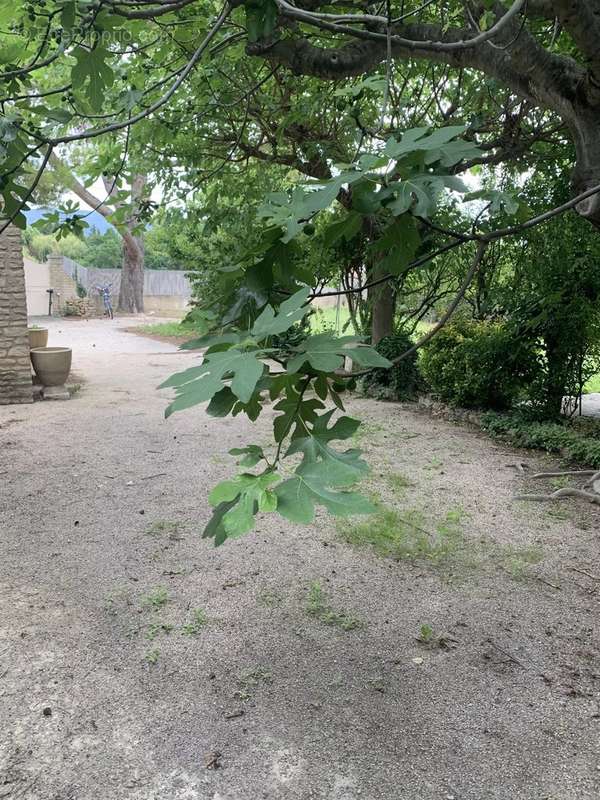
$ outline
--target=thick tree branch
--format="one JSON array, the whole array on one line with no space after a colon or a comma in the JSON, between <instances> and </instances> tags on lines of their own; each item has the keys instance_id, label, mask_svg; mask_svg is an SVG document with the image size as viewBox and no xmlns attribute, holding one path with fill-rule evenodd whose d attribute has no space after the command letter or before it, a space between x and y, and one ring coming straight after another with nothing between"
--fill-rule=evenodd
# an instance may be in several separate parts
<instances>
[{"instance_id":1,"label":"thick tree branch","mask_svg":"<svg viewBox=\"0 0 600 800\"><path fill-rule=\"evenodd\" d=\"M432 26L432 32L436 30L431 37L422 37L404 36L402 27L392 26L391 40L398 46L413 50L441 53L453 53L477 47L497 37L521 11L526 4L526 0L515 0L509 10L501 14L493 26L488 31L480 31L476 36L471 36L468 31L461 31L459 39L455 36L445 37L441 26ZM368 15L351 15L343 16L310 12L292 5L285 0L275 0L283 16L301 21L325 30L359 37L365 39L388 41L388 34L374 30L355 30L341 24L327 21L343 19L357 23L365 23L370 26L387 28L388 22L387 17Z\"/></svg>"},{"instance_id":2,"label":"thick tree branch","mask_svg":"<svg viewBox=\"0 0 600 800\"><path fill-rule=\"evenodd\" d=\"M550 53L540 46L532 36L524 32L507 51L482 45L466 48L462 47L467 30L455 28L444 33L441 25L418 23L393 28L403 32L403 37L393 36L391 41L393 57L397 59L417 59L443 63L455 68L472 67L508 85L515 93L562 115L571 109L571 103L585 75L585 70L569 57ZM371 70L385 61L387 53L387 38L385 34L375 36L369 31L351 29L353 40L338 47L321 47L313 45L307 38L288 37L274 42L249 44L246 49L250 54L263 56L273 62L283 64L297 74L305 74L333 80L360 75ZM511 41L519 30L519 22L510 19L500 37L501 42ZM443 36L445 45L462 45L455 50L440 50L430 46ZM316 27L329 24L315 20Z\"/></svg>"},{"instance_id":3,"label":"thick tree branch","mask_svg":"<svg viewBox=\"0 0 600 800\"><path fill-rule=\"evenodd\" d=\"M600 93L600 2L596 0L553 0L553 8L560 22L572 37L578 47L587 58L590 76L595 94Z\"/></svg>"},{"instance_id":4,"label":"thick tree branch","mask_svg":"<svg viewBox=\"0 0 600 800\"><path fill-rule=\"evenodd\" d=\"M107 204L106 200L102 200L97 197L79 181L67 164L59 158L56 154L52 153L50 157L50 163L55 169L61 183L84 202L99 213L105 218L109 218L114 213L114 209ZM133 253L137 254L139 250L136 240L130 230L126 229L119 229L119 233L123 240L123 245Z\"/></svg>"}]
</instances>

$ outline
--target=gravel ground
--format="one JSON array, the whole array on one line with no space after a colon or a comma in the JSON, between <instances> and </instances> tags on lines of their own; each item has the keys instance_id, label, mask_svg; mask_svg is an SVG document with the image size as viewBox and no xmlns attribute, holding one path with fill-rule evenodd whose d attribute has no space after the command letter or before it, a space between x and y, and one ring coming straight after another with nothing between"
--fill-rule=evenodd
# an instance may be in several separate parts
<instances>
[{"instance_id":1,"label":"gravel ground","mask_svg":"<svg viewBox=\"0 0 600 800\"><path fill-rule=\"evenodd\" d=\"M582 396L582 412L584 416L600 417L600 393L591 393Z\"/></svg>"},{"instance_id":2,"label":"gravel ground","mask_svg":"<svg viewBox=\"0 0 600 800\"><path fill-rule=\"evenodd\" d=\"M162 419L168 393L155 388L166 376L196 360L171 346L123 332L132 320L51 323L50 344L71 343L82 387L70 402L0 408L0 797L15 800L378 800L596 800L600 795L600 644L597 621L600 581L599 510L572 503L555 506L514 503L510 496L528 483L513 465L524 460L532 471L552 466L552 461L504 448L478 433L396 405L354 399L349 408L369 420L360 441L375 468L368 487L396 517L426 530L440 529L444 548L387 557L359 541L362 532L351 520L339 525L323 515L313 527L296 527L277 519L262 519L256 532L216 550L197 536L207 516L206 490L233 470L226 450L244 442L268 442L271 410L253 427L244 419L210 419L200 408ZM315 581L325 595L318 606Z\"/></svg>"}]
</instances>

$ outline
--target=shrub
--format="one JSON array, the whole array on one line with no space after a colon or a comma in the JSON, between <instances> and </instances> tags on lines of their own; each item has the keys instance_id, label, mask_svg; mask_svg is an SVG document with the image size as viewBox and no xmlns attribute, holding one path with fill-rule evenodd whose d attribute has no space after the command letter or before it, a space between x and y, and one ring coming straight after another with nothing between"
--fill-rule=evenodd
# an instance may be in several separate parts
<instances>
[{"instance_id":1,"label":"shrub","mask_svg":"<svg viewBox=\"0 0 600 800\"><path fill-rule=\"evenodd\" d=\"M374 369L362 379L362 389L367 395L383 399L406 400L415 396L420 384L420 374L418 364L418 355L416 351L389 369ZM391 360L408 350L413 344L412 339L403 331L398 333L385 337L376 345L376 350L385 357Z\"/></svg>"},{"instance_id":2,"label":"shrub","mask_svg":"<svg viewBox=\"0 0 600 800\"><path fill-rule=\"evenodd\" d=\"M521 413L504 414L488 413L482 418L482 427L491 435L518 447L543 450L549 453L558 453L568 460L582 465L600 469L600 425L597 421L589 419L580 421L562 420L561 422L537 421Z\"/></svg>"},{"instance_id":3,"label":"shrub","mask_svg":"<svg viewBox=\"0 0 600 800\"><path fill-rule=\"evenodd\" d=\"M534 343L522 340L516 340L513 332L506 323L460 319L443 328L422 350L421 369L426 381L436 395L449 404L470 408L508 409L524 396L525 389L534 379L539 370L539 364Z\"/></svg>"},{"instance_id":4,"label":"shrub","mask_svg":"<svg viewBox=\"0 0 600 800\"><path fill-rule=\"evenodd\" d=\"M271 338L271 346L282 351L287 356L291 356L295 347L297 347L306 337L310 335L310 318L311 314L309 313L299 322L290 327L288 330L280 334L273 335Z\"/></svg>"}]
</instances>

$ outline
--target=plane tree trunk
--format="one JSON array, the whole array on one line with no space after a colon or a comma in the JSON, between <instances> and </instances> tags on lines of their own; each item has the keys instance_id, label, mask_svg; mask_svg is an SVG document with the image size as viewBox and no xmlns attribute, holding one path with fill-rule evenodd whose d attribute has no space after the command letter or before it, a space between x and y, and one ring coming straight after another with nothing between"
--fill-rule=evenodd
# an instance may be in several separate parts
<instances>
[{"instance_id":1,"label":"plane tree trunk","mask_svg":"<svg viewBox=\"0 0 600 800\"><path fill-rule=\"evenodd\" d=\"M123 237L123 256L121 280L118 302L118 310L129 313L140 313L144 311L144 246L142 237L129 234Z\"/></svg>"},{"instance_id":2,"label":"plane tree trunk","mask_svg":"<svg viewBox=\"0 0 600 800\"><path fill-rule=\"evenodd\" d=\"M135 174L131 181L131 197L132 209L124 230L116 229L122 239L123 253L121 280L117 309L129 313L140 313L144 311L144 249L143 236L138 232L139 220L139 206L146 184L146 175ZM105 200L99 199L77 179L69 165L53 153L50 161L58 176L58 181L105 218L109 218L121 205L113 200L116 188L112 178L108 176L103 177L106 194Z\"/></svg>"},{"instance_id":3,"label":"plane tree trunk","mask_svg":"<svg viewBox=\"0 0 600 800\"><path fill-rule=\"evenodd\" d=\"M142 175L135 175L132 180L131 189L131 196L133 209L131 217L127 222L127 231L123 233L123 256L121 282L118 303L118 310L130 313L140 313L144 311L144 246L143 237L136 229L139 224L137 213L147 178Z\"/></svg>"},{"instance_id":4,"label":"plane tree trunk","mask_svg":"<svg viewBox=\"0 0 600 800\"><path fill-rule=\"evenodd\" d=\"M392 286L387 282L368 289L372 310L371 343L376 346L382 339L394 333L394 322L396 301L395 292Z\"/></svg>"}]
</instances>

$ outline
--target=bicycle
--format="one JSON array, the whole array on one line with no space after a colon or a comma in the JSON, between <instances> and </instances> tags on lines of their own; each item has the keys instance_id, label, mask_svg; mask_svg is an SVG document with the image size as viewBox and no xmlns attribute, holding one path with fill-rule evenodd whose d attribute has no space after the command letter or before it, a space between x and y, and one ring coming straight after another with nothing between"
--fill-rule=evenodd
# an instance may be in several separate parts
<instances>
[{"instance_id":1,"label":"bicycle","mask_svg":"<svg viewBox=\"0 0 600 800\"><path fill-rule=\"evenodd\" d=\"M104 316L108 316L112 320L114 316L111 299L110 292L112 286L112 282L111 284L106 284L102 286L96 286L97 291L98 291L102 298L104 306Z\"/></svg>"}]
</instances>

